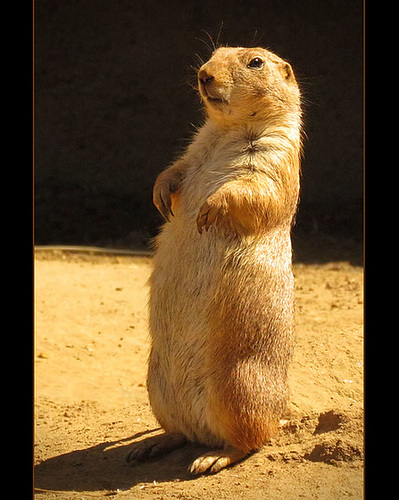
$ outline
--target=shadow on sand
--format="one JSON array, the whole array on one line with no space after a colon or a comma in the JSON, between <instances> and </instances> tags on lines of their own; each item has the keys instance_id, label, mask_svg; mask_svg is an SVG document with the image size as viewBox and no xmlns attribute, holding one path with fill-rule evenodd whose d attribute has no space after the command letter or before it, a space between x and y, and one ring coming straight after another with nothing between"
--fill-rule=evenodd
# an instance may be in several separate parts
<instances>
[{"instance_id":1,"label":"shadow on sand","mask_svg":"<svg viewBox=\"0 0 399 500\"><path fill-rule=\"evenodd\" d=\"M109 441L84 449L74 451L45 460L35 467L34 485L37 490L72 491L80 491L127 490L140 483L165 482L176 480L187 481L197 478L188 472L189 464L208 448L192 444L187 444L181 448L175 450L162 457L132 466L126 463L125 458L133 441L154 431L153 430L116 441Z\"/></svg>"}]
</instances>

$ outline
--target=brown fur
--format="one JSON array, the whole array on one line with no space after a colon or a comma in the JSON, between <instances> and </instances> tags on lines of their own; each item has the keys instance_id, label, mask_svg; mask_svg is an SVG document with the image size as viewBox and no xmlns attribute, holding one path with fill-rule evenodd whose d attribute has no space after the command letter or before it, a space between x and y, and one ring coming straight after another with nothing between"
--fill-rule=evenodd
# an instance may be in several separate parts
<instances>
[{"instance_id":1,"label":"brown fur","mask_svg":"<svg viewBox=\"0 0 399 500\"><path fill-rule=\"evenodd\" d=\"M298 200L299 182L301 110L299 90L290 65L269 51L259 48L219 48L199 72L199 88L207 113L207 120L183 156L172 166L159 175L154 187L154 203L167 221L157 239L153 273L150 282L150 330L152 341L148 378L149 397L155 415L166 432L163 449L169 451L168 432L172 434L174 442L183 443L176 435L214 447L224 447L224 451L215 451L198 458L191 467L192 472L217 471L261 447L275 432L287 402L287 370L293 347L293 286L290 231ZM139 442L130 454L136 458L154 454Z\"/></svg>"}]
</instances>

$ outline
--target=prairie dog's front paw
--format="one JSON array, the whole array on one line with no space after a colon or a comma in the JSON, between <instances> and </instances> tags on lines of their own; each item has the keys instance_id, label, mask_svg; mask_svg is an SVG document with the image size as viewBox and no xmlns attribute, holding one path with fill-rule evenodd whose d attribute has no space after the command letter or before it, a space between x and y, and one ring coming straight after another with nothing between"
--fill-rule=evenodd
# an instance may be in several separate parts
<instances>
[{"instance_id":1,"label":"prairie dog's front paw","mask_svg":"<svg viewBox=\"0 0 399 500\"><path fill-rule=\"evenodd\" d=\"M227 212L227 205L224 196L218 193L215 193L209 197L205 202L200 209L197 219L197 230L201 235L204 228L207 232L211 226L216 224L221 221Z\"/></svg>"},{"instance_id":2,"label":"prairie dog's front paw","mask_svg":"<svg viewBox=\"0 0 399 500\"><path fill-rule=\"evenodd\" d=\"M171 167L160 174L156 180L153 190L153 203L166 220L169 221L169 215L175 216L172 210L172 198L179 189L183 176L181 172Z\"/></svg>"}]
</instances>

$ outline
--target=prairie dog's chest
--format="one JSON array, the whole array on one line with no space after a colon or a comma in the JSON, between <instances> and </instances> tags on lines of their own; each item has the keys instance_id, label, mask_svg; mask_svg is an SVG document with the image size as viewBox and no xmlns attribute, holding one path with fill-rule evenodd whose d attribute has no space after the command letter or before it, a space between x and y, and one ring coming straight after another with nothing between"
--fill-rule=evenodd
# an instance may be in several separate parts
<instances>
[{"instance_id":1,"label":"prairie dog's chest","mask_svg":"<svg viewBox=\"0 0 399 500\"><path fill-rule=\"evenodd\" d=\"M207 141L198 139L191 146L188 151L189 155L189 167L186 171L181 190L182 203L186 205L198 208L205 202L206 198L216 191L226 183L236 178L242 173L244 163L243 159L242 144L238 141L228 136L219 136L215 137L210 137Z\"/></svg>"}]
</instances>

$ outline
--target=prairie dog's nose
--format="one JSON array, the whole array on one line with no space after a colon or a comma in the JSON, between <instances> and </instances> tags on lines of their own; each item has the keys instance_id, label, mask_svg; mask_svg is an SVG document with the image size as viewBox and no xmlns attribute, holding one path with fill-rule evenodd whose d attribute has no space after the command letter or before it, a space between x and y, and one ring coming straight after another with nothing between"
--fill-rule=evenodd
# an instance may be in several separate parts
<instances>
[{"instance_id":1,"label":"prairie dog's nose","mask_svg":"<svg viewBox=\"0 0 399 500\"><path fill-rule=\"evenodd\" d=\"M206 69L202 68L201 68L198 73L198 79L205 85L210 83L214 80L214 76L209 73Z\"/></svg>"}]
</instances>

